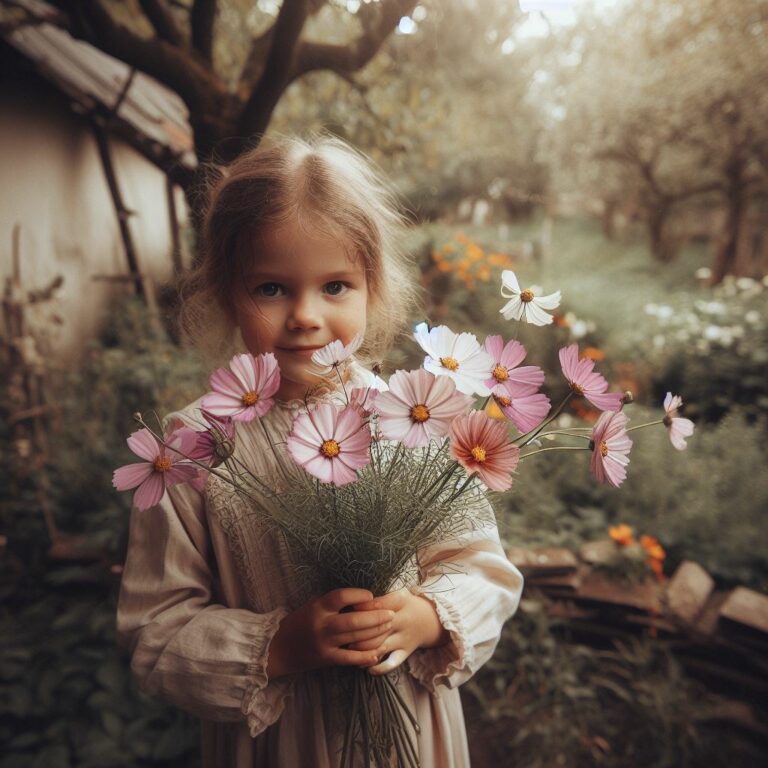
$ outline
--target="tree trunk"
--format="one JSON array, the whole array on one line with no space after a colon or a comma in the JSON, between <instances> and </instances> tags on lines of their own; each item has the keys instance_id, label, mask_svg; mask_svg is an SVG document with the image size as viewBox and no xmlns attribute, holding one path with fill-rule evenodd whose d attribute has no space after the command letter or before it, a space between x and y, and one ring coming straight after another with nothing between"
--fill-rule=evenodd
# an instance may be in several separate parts
<instances>
[{"instance_id":1,"label":"tree trunk","mask_svg":"<svg viewBox=\"0 0 768 768\"><path fill-rule=\"evenodd\" d=\"M744 165L741 159L737 159L729 165L727 176L728 180L727 193L727 212L723 242L717 250L713 264L711 284L716 285L722 282L726 275L735 273L743 222L747 207L747 197L744 176Z\"/></svg>"},{"instance_id":2,"label":"tree trunk","mask_svg":"<svg viewBox=\"0 0 768 768\"><path fill-rule=\"evenodd\" d=\"M673 260L674 253L665 231L666 224L671 211L671 206L669 202L664 200L655 200L647 209L647 223L649 235L651 252L654 258L663 263L668 263Z\"/></svg>"}]
</instances>

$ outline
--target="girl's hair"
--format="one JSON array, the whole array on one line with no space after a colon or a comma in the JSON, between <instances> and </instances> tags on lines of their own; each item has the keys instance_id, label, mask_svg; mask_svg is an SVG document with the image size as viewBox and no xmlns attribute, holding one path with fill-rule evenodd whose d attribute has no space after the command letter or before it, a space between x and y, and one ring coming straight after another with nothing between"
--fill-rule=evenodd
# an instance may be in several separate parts
<instances>
[{"instance_id":1,"label":"girl's hair","mask_svg":"<svg viewBox=\"0 0 768 768\"><path fill-rule=\"evenodd\" d=\"M218 362L242 347L232 309L232 293L249 259L258 258L253 245L269 229L291 221L329 236L338 237L353 258L360 259L365 271L369 295L366 338L358 356L367 361L381 358L409 320L418 292L410 262L401 248L405 219L399 211L394 193L365 157L337 138L321 135L308 139L282 138L244 153L221 172L210 188L200 243L200 262L181 283L180 323L182 331L209 360Z\"/></svg>"}]
</instances>

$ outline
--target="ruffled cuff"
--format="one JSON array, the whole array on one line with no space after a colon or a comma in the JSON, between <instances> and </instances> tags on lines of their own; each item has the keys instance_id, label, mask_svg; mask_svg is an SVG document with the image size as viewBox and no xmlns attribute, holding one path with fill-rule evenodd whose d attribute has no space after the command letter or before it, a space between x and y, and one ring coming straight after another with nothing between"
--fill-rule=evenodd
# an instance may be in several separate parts
<instances>
[{"instance_id":1,"label":"ruffled cuff","mask_svg":"<svg viewBox=\"0 0 768 768\"><path fill-rule=\"evenodd\" d=\"M270 682L266 672L270 644L288 610L282 607L260 616L264 621L252 645L251 657L246 669L250 681L247 686L242 700L242 712L246 717L251 737L255 737L279 719L283 711L287 697L291 694L292 678L286 677Z\"/></svg>"},{"instance_id":2,"label":"ruffled cuff","mask_svg":"<svg viewBox=\"0 0 768 768\"><path fill-rule=\"evenodd\" d=\"M474 648L470 642L467 628L455 603L443 594L426 591L421 586L414 586L409 589L414 594L422 596L430 600L435 606L438 617L442 625L450 634L450 641L442 646L420 649L411 654L407 662L410 673L431 693L436 694L438 686L442 685L451 688L456 687L451 678L454 673L473 667Z\"/></svg>"}]
</instances>

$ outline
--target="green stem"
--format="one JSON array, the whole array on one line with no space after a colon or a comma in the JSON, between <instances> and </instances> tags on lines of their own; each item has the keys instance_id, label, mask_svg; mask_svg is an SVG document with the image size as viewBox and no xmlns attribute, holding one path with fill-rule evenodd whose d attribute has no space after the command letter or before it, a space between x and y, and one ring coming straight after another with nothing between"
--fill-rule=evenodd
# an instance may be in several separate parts
<instances>
[{"instance_id":1,"label":"green stem","mask_svg":"<svg viewBox=\"0 0 768 768\"><path fill-rule=\"evenodd\" d=\"M570 432L554 430L542 433L539 437L545 437L549 435L560 435L572 437L576 437L582 439L591 440L591 437L589 435L575 434Z\"/></svg>"},{"instance_id":2,"label":"green stem","mask_svg":"<svg viewBox=\"0 0 768 768\"><path fill-rule=\"evenodd\" d=\"M520 461L530 456L549 451L587 451L590 449L585 447L585 448L569 446L558 446L546 448L538 449L525 454L520 454Z\"/></svg>"},{"instance_id":3,"label":"green stem","mask_svg":"<svg viewBox=\"0 0 768 768\"><path fill-rule=\"evenodd\" d=\"M664 419L658 420L639 425L629 428L625 431L628 433L632 431L655 425L664 423Z\"/></svg>"}]
</instances>

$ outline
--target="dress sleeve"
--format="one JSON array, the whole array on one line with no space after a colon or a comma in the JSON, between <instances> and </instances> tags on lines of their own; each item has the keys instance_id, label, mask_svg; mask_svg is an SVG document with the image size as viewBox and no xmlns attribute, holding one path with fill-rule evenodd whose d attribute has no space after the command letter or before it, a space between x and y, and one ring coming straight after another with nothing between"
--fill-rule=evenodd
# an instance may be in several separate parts
<instances>
[{"instance_id":1,"label":"dress sleeve","mask_svg":"<svg viewBox=\"0 0 768 768\"><path fill-rule=\"evenodd\" d=\"M434 603L439 619L450 636L450 642L442 646L418 650L410 656L407 663L411 674L434 694L439 686L456 687L468 680L492 655L498 642L503 624L517 609L523 589L523 575L506 557L495 525L487 525L477 530L470 531L456 539L422 553L419 559L421 579L419 585L410 588L412 592L426 597Z\"/></svg>"},{"instance_id":2,"label":"dress sleeve","mask_svg":"<svg viewBox=\"0 0 768 768\"><path fill-rule=\"evenodd\" d=\"M282 608L263 614L213 603L212 550L202 495L187 484L170 487L158 505L146 511L132 510L127 558L122 579L117 611L118 643L132 654L131 667L140 688L202 718L215 721L247 721L253 737L279 718L290 687L290 677L268 682L266 671L269 645L287 609Z\"/></svg>"}]
</instances>

